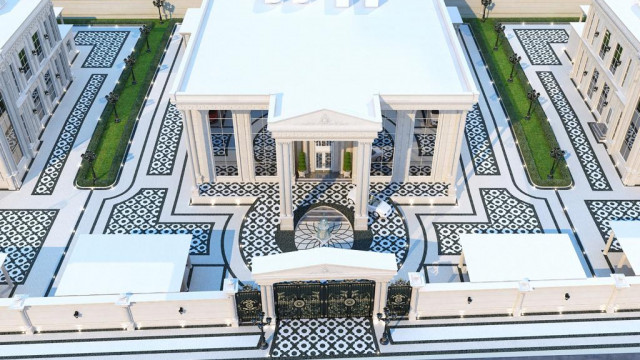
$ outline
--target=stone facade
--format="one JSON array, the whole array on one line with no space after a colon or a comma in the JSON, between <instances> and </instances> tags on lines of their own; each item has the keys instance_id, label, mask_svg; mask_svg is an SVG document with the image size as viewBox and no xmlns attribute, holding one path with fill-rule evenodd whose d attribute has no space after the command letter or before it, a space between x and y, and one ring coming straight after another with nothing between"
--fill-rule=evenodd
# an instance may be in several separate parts
<instances>
[{"instance_id":1,"label":"stone facade","mask_svg":"<svg viewBox=\"0 0 640 360\"><path fill-rule=\"evenodd\" d=\"M623 184L631 186L640 184L640 143L635 141L640 125L640 61L638 57L640 50L640 42L637 34L633 34L626 23L619 18L606 0L595 0L589 10L586 21L583 25L572 24L574 29L570 42L575 44L569 54L573 61L573 67L570 75L580 93L591 110L597 126L592 127L602 133L602 139L622 178ZM634 8L636 13L640 12L640 4L623 1ZM636 17L635 21L640 23L640 18Z\"/></svg>"},{"instance_id":2,"label":"stone facade","mask_svg":"<svg viewBox=\"0 0 640 360\"><path fill-rule=\"evenodd\" d=\"M42 0L26 19L20 27L0 49L0 124L2 128L0 139L0 189L17 190L21 185L22 179L38 150L40 143L39 137L52 113L72 80L70 63L76 51L69 25L61 27L66 30L63 35L56 21L51 1Z\"/></svg>"}]
</instances>

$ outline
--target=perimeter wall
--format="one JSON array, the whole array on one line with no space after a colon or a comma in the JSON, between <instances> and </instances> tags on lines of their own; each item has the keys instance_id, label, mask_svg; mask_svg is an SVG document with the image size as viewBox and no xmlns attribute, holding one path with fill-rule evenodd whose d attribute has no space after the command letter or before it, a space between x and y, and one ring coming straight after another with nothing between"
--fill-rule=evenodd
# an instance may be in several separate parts
<instances>
[{"instance_id":1,"label":"perimeter wall","mask_svg":"<svg viewBox=\"0 0 640 360\"><path fill-rule=\"evenodd\" d=\"M154 18L158 16L158 11L152 4L152 0L53 0L54 6L64 7L63 16L68 17L84 17L117 19L118 18ZM581 13L578 5L590 4L592 0L494 0L494 4L490 8L490 16L495 17L578 17ZM187 8L200 7L202 0L168 0L162 12L166 18L183 18ZM463 17L481 16L482 10L481 0L445 0L446 6L457 6ZM362 0L351 0L352 2Z\"/></svg>"}]
</instances>

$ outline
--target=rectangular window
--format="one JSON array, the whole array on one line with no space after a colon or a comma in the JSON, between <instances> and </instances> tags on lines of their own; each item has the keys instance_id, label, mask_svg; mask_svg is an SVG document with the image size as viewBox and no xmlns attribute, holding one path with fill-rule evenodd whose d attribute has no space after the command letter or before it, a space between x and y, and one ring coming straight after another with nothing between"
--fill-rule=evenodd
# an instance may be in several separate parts
<instances>
[{"instance_id":1,"label":"rectangular window","mask_svg":"<svg viewBox=\"0 0 640 360\"><path fill-rule=\"evenodd\" d=\"M624 85L626 81L630 68L631 64L631 60L630 59L627 66L622 80L621 87L624 87Z\"/></svg>"},{"instance_id":2,"label":"rectangular window","mask_svg":"<svg viewBox=\"0 0 640 360\"><path fill-rule=\"evenodd\" d=\"M33 112L37 117L40 121L44 116L44 110L42 102L39 93L38 89L35 89L32 93L31 95L33 102L34 107Z\"/></svg>"},{"instance_id":3,"label":"rectangular window","mask_svg":"<svg viewBox=\"0 0 640 360\"><path fill-rule=\"evenodd\" d=\"M396 110L382 110L382 129L378 134L377 138L373 140L372 149L372 154L370 172L371 176L392 176L395 136L396 132L397 114Z\"/></svg>"},{"instance_id":4,"label":"rectangular window","mask_svg":"<svg viewBox=\"0 0 640 360\"><path fill-rule=\"evenodd\" d=\"M610 89L608 85L609 84L605 84L601 93L599 101L598 100L597 111L601 114L602 114L604 107L608 106L608 100L607 102L608 94Z\"/></svg>"},{"instance_id":5,"label":"rectangular window","mask_svg":"<svg viewBox=\"0 0 640 360\"><path fill-rule=\"evenodd\" d=\"M256 176L277 176L276 146L275 141L267 127L268 115L268 111L264 110L253 110L250 112L251 120L251 127L254 162L254 171Z\"/></svg>"},{"instance_id":6,"label":"rectangular window","mask_svg":"<svg viewBox=\"0 0 640 360\"><path fill-rule=\"evenodd\" d=\"M46 87L45 95L48 95L52 103L57 96L56 92L51 75L51 71L47 71L44 76Z\"/></svg>"},{"instance_id":7,"label":"rectangular window","mask_svg":"<svg viewBox=\"0 0 640 360\"><path fill-rule=\"evenodd\" d=\"M20 92L20 87L12 64L9 64L9 68L13 79L18 93Z\"/></svg>"},{"instance_id":8,"label":"rectangular window","mask_svg":"<svg viewBox=\"0 0 640 360\"><path fill-rule=\"evenodd\" d=\"M597 85L598 80L599 76L599 72L598 71L594 69L594 70L589 86L587 93L588 97L591 98L592 98L594 92L598 89L596 85Z\"/></svg>"},{"instance_id":9,"label":"rectangular window","mask_svg":"<svg viewBox=\"0 0 640 360\"><path fill-rule=\"evenodd\" d=\"M216 176L238 176L238 167L237 154L235 144L236 144L233 118L231 110L209 110L209 117L212 149L214 158Z\"/></svg>"},{"instance_id":10,"label":"rectangular window","mask_svg":"<svg viewBox=\"0 0 640 360\"><path fill-rule=\"evenodd\" d=\"M614 74L619 66L621 65L621 56L623 49L620 45L621 44L617 44L616 47L614 54L610 67L611 72Z\"/></svg>"},{"instance_id":11,"label":"rectangular window","mask_svg":"<svg viewBox=\"0 0 640 360\"><path fill-rule=\"evenodd\" d=\"M38 60L41 62L44 58L44 54L42 49L38 32L36 31L32 36L32 42L34 47L33 54L37 56Z\"/></svg>"},{"instance_id":12,"label":"rectangular window","mask_svg":"<svg viewBox=\"0 0 640 360\"><path fill-rule=\"evenodd\" d=\"M599 56L603 59L608 51L610 50L610 46L609 46L611 34L608 30L606 30L603 39L600 49L599 54Z\"/></svg>"},{"instance_id":13,"label":"rectangular window","mask_svg":"<svg viewBox=\"0 0 640 360\"><path fill-rule=\"evenodd\" d=\"M5 103L1 94L0 95L0 126L5 137L7 141L14 160L16 165L19 163L23 156L18 140L10 119L9 115L6 111Z\"/></svg>"},{"instance_id":14,"label":"rectangular window","mask_svg":"<svg viewBox=\"0 0 640 360\"><path fill-rule=\"evenodd\" d=\"M632 149L636 139L638 131L640 127L640 100L639 100L634 113L632 119L630 123L622 145L620 151L620 153L625 160L626 161Z\"/></svg>"},{"instance_id":15,"label":"rectangular window","mask_svg":"<svg viewBox=\"0 0 640 360\"><path fill-rule=\"evenodd\" d=\"M19 53L18 55L21 67L19 69L20 72L24 74L25 78L28 80L32 76L32 72L29 63L25 49L22 49Z\"/></svg>"},{"instance_id":16,"label":"rectangular window","mask_svg":"<svg viewBox=\"0 0 640 360\"><path fill-rule=\"evenodd\" d=\"M436 148L436 141L438 129L439 110L417 110L414 125L414 135L412 140L412 144L410 156L410 161L409 176L430 176L432 173L432 163Z\"/></svg>"}]
</instances>

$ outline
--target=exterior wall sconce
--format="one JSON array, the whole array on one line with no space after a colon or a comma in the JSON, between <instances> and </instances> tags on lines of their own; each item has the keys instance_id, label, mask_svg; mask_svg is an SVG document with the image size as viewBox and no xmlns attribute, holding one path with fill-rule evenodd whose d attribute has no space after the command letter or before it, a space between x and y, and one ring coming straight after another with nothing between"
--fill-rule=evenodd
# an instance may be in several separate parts
<instances>
[{"instance_id":1,"label":"exterior wall sconce","mask_svg":"<svg viewBox=\"0 0 640 360\"><path fill-rule=\"evenodd\" d=\"M473 299L470 297L467 298L467 303L470 304L473 302Z\"/></svg>"},{"instance_id":2,"label":"exterior wall sconce","mask_svg":"<svg viewBox=\"0 0 640 360\"><path fill-rule=\"evenodd\" d=\"M182 315L187 311L182 307L180 307L178 311L179 314Z\"/></svg>"},{"instance_id":3,"label":"exterior wall sconce","mask_svg":"<svg viewBox=\"0 0 640 360\"><path fill-rule=\"evenodd\" d=\"M36 109L32 109L32 113L35 114L39 113L38 112L38 110Z\"/></svg>"},{"instance_id":4,"label":"exterior wall sconce","mask_svg":"<svg viewBox=\"0 0 640 360\"><path fill-rule=\"evenodd\" d=\"M565 293L564 298L567 302L570 298L570 294L569 293Z\"/></svg>"},{"instance_id":5,"label":"exterior wall sconce","mask_svg":"<svg viewBox=\"0 0 640 360\"><path fill-rule=\"evenodd\" d=\"M49 35L47 34L45 34L43 35L44 39L48 40L49 39Z\"/></svg>"},{"instance_id":6,"label":"exterior wall sconce","mask_svg":"<svg viewBox=\"0 0 640 360\"><path fill-rule=\"evenodd\" d=\"M61 77L62 76L58 73L56 73L55 76L56 79L60 79Z\"/></svg>"},{"instance_id":7,"label":"exterior wall sconce","mask_svg":"<svg viewBox=\"0 0 640 360\"><path fill-rule=\"evenodd\" d=\"M50 95L50 92L49 91L45 91L44 94L46 95Z\"/></svg>"},{"instance_id":8,"label":"exterior wall sconce","mask_svg":"<svg viewBox=\"0 0 640 360\"><path fill-rule=\"evenodd\" d=\"M606 102L603 102L603 106L605 107L608 106L609 102L608 101L604 101Z\"/></svg>"},{"instance_id":9,"label":"exterior wall sconce","mask_svg":"<svg viewBox=\"0 0 640 360\"><path fill-rule=\"evenodd\" d=\"M77 319L78 317L79 319L80 315L79 311L74 311L73 316L73 317Z\"/></svg>"},{"instance_id":10,"label":"exterior wall sconce","mask_svg":"<svg viewBox=\"0 0 640 360\"><path fill-rule=\"evenodd\" d=\"M586 71L583 71L583 76L589 75L587 74L590 72Z\"/></svg>"},{"instance_id":11,"label":"exterior wall sconce","mask_svg":"<svg viewBox=\"0 0 640 360\"><path fill-rule=\"evenodd\" d=\"M594 34L594 37L598 37L600 34L599 30L598 32L597 30Z\"/></svg>"}]
</instances>

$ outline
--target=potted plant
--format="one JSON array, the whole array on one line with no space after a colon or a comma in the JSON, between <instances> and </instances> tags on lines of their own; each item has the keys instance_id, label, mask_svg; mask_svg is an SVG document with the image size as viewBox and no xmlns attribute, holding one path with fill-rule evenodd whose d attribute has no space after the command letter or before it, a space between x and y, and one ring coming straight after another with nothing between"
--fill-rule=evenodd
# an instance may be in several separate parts
<instances>
[{"instance_id":1,"label":"potted plant","mask_svg":"<svg viewBox=\"0 0 640 360\"><path fill-rule=\"evenodd\" d=\"M351 177L352 165L352 156L351 152L345 152L344 155L343 164L343 168L344 176L347 177Z\"/></svg>"},{"instance_id":2,"label":"potted plant","mask_svg":"<svg viewBox=\"0 0 640 360\"><path fill-rule=\"evenodd\" d=\"M297 166L298 177L304 178L306 175L307 168L306 163L306 158L305 153L301 151L301 152L298 153Z\"/></svg>"}]
</instances>

